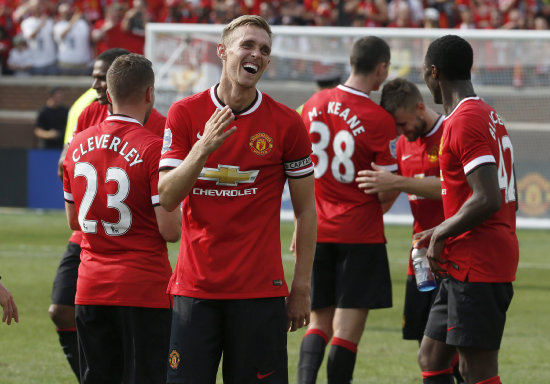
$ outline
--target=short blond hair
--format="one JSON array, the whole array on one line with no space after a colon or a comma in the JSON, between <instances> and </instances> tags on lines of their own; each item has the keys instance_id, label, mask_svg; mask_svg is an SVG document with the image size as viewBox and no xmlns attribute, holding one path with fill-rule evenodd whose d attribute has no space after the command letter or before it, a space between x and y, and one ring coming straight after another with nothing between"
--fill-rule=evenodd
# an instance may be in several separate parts
<instances>
[{"instance_id":1,"label":"short blond hair","mask_svg":"<svg viewBox=\"0 0 550 384\"><path fill-rule=\"evenodd\" d=\"M251 25L260 28L264 30L268 33L270 40L272 37L272 32L270 27L266 20L262 17L257 15L243 15L237 18L236 18L226 25L223 30L221 39L223 44L228 44L231 34L238 28L242 26L246 26Z\"/></svg>"}]
</instances>

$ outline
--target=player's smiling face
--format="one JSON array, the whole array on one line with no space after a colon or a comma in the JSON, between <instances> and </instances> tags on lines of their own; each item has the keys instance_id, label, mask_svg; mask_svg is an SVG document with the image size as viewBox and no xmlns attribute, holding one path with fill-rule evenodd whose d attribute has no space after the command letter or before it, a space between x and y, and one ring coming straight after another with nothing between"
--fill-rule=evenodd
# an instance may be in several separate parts
<instances>
[{"instance_id":1,"label":"player's smiling face","mask_svg":"<svg viewBox=\"0 0 550 384\"><path fill-rule=\"evenodd\" d=\"M92 75L93 79L92 88L96 90L97 94L97 100L100 104L104 105L109 103L106 92L107 90L106 74L109 67L108 63L107 63L102 60L98 60L94 63Z\"/></svg>"},{"instance_id":2,"label":"player's smiling face","mask_svg":"<svg viewBox=\"0 0 550 384\"><path fill-rule=\"evenodd\" d=\"M398 134L403 134L408 141L414 141L423 136L427 133L427 126L426 121L419 116L416 109L410 110L403 108L399 108L394 112L394 117Z\"/></svg>"},{"instance_id":3,"label":"player's smiling face","mask_svg":"<svg viewBox=\"0 0 550 384\"><path fill-rule=\"evenodd\" d=\"M218 48L218 53L224 62L224 72L232 82L244 87L254 87L267 67L270 61L271 43L271 39L268 34L264 29L251 25L247 25L236 28L228 38L226 44L221 44Z\"/></svg>"}]
</instances>

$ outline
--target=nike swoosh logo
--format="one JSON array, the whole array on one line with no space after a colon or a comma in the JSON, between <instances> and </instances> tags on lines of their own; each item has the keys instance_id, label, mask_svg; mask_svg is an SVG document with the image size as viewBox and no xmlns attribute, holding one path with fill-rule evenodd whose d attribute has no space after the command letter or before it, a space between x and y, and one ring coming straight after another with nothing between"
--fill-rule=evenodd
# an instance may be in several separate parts
<instances>
[{"instance_id":1,"label":"nike swoosh logo","mask_svg":"<svg viewBox=\"0 0 550 384\"><path fill-rule=\"evenodd\" d=\"M257 372L257 378L261 380L275 373L275 370L265 374L261 374L260 372Z\"/></svg>"},{"instance_id":2,"label":"nike swoosh logo","mask_svg":"<svg viewBox=\"0 0 550 384\"><path fill-rule=\"evenodd\" d=\"M202 136L202 135L199 131L196 136L198 137L196 138L200 140Z\"/></svg>"},{"instance_id":3,"label":"nike swoosh logo","mask_svg":"<svg viewBox=\"0 0 550 384\"><path fill-rule=\"evenodd\" d=\"M413 156L414 155L410 154L408 155L402 155L401 160L402 161L404 161Z\"/></svg>"},{"instance_id":4,"label":"nike swoosh logo","mask_svg":"<svg viewBox=\"0 0 550 384\"><path fill-rule=\"evenodd\" d=\"M454 327L449 327L447 328L447 332L448 332L456 328L456 326L452 326Z\"/></svg>"}]
</instances>

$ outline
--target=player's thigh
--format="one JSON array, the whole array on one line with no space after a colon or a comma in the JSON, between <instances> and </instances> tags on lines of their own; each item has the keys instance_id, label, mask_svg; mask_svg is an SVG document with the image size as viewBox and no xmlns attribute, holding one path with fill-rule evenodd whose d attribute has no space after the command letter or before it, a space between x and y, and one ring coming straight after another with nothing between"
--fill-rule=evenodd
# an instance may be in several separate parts
<instances>
[{"instance_id":1,"label":"player's thigh","mask_svg":"<svg viewBox=\"0 0 550 384\"><path fill-rule=\"evenodd\" d=\"M337 265L336 298L336 308L367 308L372 309L392 307L392 290L388 259L385 244L339 244L339 257Z\"/></svg>"},{"instance_id":2,"label":"player's thigh","mask_svg":"<svg viewBox=\"0 0 550 384\"><path fill-rule=\"evenodd\" d=\"M446 343L459 347L469 347L499 350L506 319L506 313L513 296L513 288L511 283L493 283L461 282L449 276L449 316Z\"/></svg>"},{"instance_id":3,"label":"player's thigh","mask_svg":"<svg viewBox=\"0 0 550 384\"><path fill-rule=\"evenodd\" d=\"M403 316L402 327L403 339L410 340L416 340L420 341L423 337L431 306L437 294L437 289L426 292L421 292L417 289L415 275L407 275Z\"/></svg>"},{"instance_id":4,"label":"player's thigh","mask_svg":"<svg viewBox=\"0 0 550 384\"><path fill-rule=\"evenodd\" d=\"M311 304L312 311L313 310L329 307L335 305L335 293L337 276L337 272L336 268L338 256L338 251L337 244L329 243L316 243L316 249L312 271Z\"/></svg>"},{"instance_id":5,"label":"player's thigh","mask_svg":"<svg viewBox=\"0 0 550 384\"><path fill-rule=\"evenodd\" d=\"M223 301L198 299L181 296L175 296L172 317L168 364L167 383L204 384L215 384L217 371L222 353L223 331Z\"/></svg>"},{"instance_id":6,"label":"player's thigh","mask_svg":"<svg viewBox=\"0 0 550 384\"><path fill-rule=\"evenodd\" d=\"M79 350L81 359L85 356L85 366L87 367L81 378L83 383L94 383L98 382L107 383L119 383L122 381L123 363L123 353L122 344L120 338L121 334L118 324L117 311L117 307L111 306L81 305L76 305L75 309L76 315L76 321L79 343Z\"/></svg>"},{"instance_id":7,"label":"player's thigh","mask_svg":"<svg viewBox=\"0 0 550 384\"><path fill-rule=\"evenodd\" d=\"M224 383L229 384L265 383L274 384L288 384L287 341L285 298L274 298L251 299L245 300L231 300L226 303L225 320L223 370Z\"/></svg>"},{"instance_id":8,"label":"player's thigh","mask_svg":"<svg viewBox=\"0 0 550 384\"><path fill-rule=\"evenodd\" d=\"M73 306L76 292L76 286L80 261L81 248L79 244L69 242L57 269L53 284L51 299L52 304L68 305Z\"/></svg>"},{"instance_id":9,"label":"player's thigh","mask_svg":"<svg viewBox=\"0 0 550 384\"><path fill-rule=\"evenodd\" d=\"M124 382L135 384L162 384L166 383L166 360L168 353L170 334L171 313L170 309L156 308L126 307L119 307L122 341L124 348Z\"/></svg>"}]
</instances>

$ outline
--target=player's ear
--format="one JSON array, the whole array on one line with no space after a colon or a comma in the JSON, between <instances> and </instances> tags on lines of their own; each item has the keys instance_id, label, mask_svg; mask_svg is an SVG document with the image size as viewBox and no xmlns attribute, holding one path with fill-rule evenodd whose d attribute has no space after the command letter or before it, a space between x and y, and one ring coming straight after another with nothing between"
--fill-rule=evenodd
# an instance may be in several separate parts
<instances>
[{"instance_id":1,"label":"player's ear","mask_svg":"<svg viewBox=\"0 0 550 384\"><path fill-rule=\"evenodd\" d=\"M425 104L421 101L418 101L416 105L416 109L418 113L419 112L424 113L426 109L426 108Z\"/></svg>"},{"instance_id":2,"label":"player's ear","mask_svg":"<svg viewBox=\"0 0 550 384\"><path fill-rule=\"evenodd\" d=\"M112 105L113 104L111 96L108 89L107 88L106 93L109 103Z\"/></svg>"},{"instance_id":3,"label":"player's ear","mask_svg":"<svg viewBox=\"0 0 550 384\"><path fill-rule=\"evenodd\" d=\"M145 93L146 100L149 104L150 103L153 101L154 93L154 88L155 87L151 86L146 89L146 95Z\"/></svg>"},{"instance_id":4,"label":"player's ear","mask_svg":"<svg viewBox=\"0 0 550 384\"><path fill-rule=\"evenodd\" d=\"M223 43L219 43L217 47L217 54L218 56L221 60L225 60L227 55L226 50L226 48L224 44Z\"/></svg>"}]
</instances>

